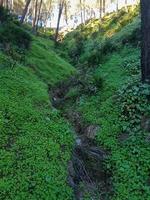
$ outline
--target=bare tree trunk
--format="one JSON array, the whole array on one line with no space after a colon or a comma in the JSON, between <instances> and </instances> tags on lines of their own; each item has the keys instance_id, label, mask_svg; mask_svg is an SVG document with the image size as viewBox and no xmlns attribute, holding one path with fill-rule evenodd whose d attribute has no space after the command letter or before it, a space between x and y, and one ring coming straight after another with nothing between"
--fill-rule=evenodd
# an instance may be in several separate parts
<instances>
[{"instance_id":1,"label":"bare tree trunk","mask_svg":"<svg viewBox=\"0 0 150 200\"><path fill-rule=\"evenodd\" d=\"M52 8L53 10L52 4L52 0L50 0L49 10L50 22L50 26L51 28L51 24L52 14Z\"/></svg>"},{"instance_id":2,"label":"bare tree trunk","mask_svg":"<svg viewBox=\"0 0 150 200\"><path fill-rule=\"evenodd\" d=\"M68 9L67 5L68 7L66 0L64 5L65 13L64 11L65 16L65 20L67 25L68 25Z\"/></svg>"},{"instance_id":3,"label":"bare tree trunk","mask_svg":"<svg viewBox=\"0 0 150 200\"><path fill-rule=\"evenodd\" d=\"M90 14L90 20L93 16L93 14L92 9L91 7Z\"/></svg>"},{"instance_id":4,"label":"bare tree trunk","mask_svg":"<svg viewBox=\"0 0 150 200\"><path fill-rule=\"evenodd\" d=\"M31 1L32 0L27 0L26 3L25 7L23 11L22 17L20 22L23 23L25 19L25 17L27 13L29 5Z\"/></svg>"},{"instance_id":5,"label":"bare tree trunk","mask_svg":"<svg viewBox=\"0 0 150 200\"><path fill-rule=\"evenodd\" d=\"M142 82L148 82L150 85L150 5L149 1L145 0L141 0L141 15L142 27L141 25L142 31L142 45L141 58L141 62L142 78Z\"/></svg>"},{"instance_id":6,"label":"bare tree trunk","mask_svg":"<svg viewBox=\"0 0 150 200\"><path fill-rule=\"evenodd\" d=\"M0 7L2 7L4 3L4 0L0 0Z\"/></svg>"},{"instance_id":7,"label":"bare tree trunk","mask_svg":"<svg viewBox=\"0 0 150 200\"><path fill-rule=\"evenodd\" d=\"M83 12L84 24L86 20L85 14L86 10L85 12L85 0L83 0Z\"/></svg>"},{"instance_id":8,"label":"bare tree trunk","mask_svg":"<svg viewBox=\"0 0 150 200\"><path fill-rule=\"evenodd\" d=\"M127 13L128 11L128 0L125 0L125 9Z\"/></svg>"},{"instance_id":9,"label":"bare tree trunk","mask_svg":"<svg viewBox=\"0 0 150 200\"><path fill-rule=\"evenodd\" d=\"M99 0L99 15L100 21L101 23L102 13L102 0Z\"/></svg>"},{"instance_id":10,"label":"bare tree trunk","mask_svg":"<svg viewBox=\"0 0 150 200\"><path fill-rule=\"evenodd\" d=\"M81 19L81 23L83 23L83 19L82 6L82 0L80 0L80 11Z\"/></svg>"},{"instance_id":11,"label":"bare tree trunk","mask_svg":"<svg viewBox=\"0 0 150 200\"><path fill-rule=\"evenodd\" d=\"M14 0L11 0L10 10L13 11L14 5Z\"/></svg>"},{"instance_id":12,"label":"bare tree trunk","mask_svg":"<svg viewBox=\"0 0 150 200\"><path fill-rule=\"evenodd\" d=\"M9 9L9 1L8 0L4 1L6 2L6 9Z\"/></svg>"},{"instance_id":13,"label":"bare tree trunk","mask_svg":"<svg viewBox=\"0 0 150 200\"><path fill-rule=\"evenodd\" d=\"M103 15L105 15L105 8L106 4L105 6L105 0L103 0Z\"/></svg>"},{"instance_id":14,"label":"bare tree trunk","mask_svg":"<svg viewBox=\"0 0 150 200\"><path fill-rule=\"evenodd\" d=\"M34 10L34 16L32 26L32 31L35 32L36 30L35 29L37 20L38 8L38 0L36 0Z\"/></svg>"},{"instance_id":15,"label":"bare tree trunk","mask_svg":"<svg viewBox=\"0 0 150 200\"><path fill-rule=\"evenodd\" d=\"M50 21L51 19L52 5L52 0L50 0L49 4L50 2L48 12L46 14L44 24L44 33L46 31L46 27L49 16L50 16ZM51 21L50 23L50 28L51 26Z\"/></svg>"},{"instance_id":16,"label":"bare tree trunk","mask_svg":"<svg viewBox=\"0 0 150 200\"><path fill-rule=\"evenodd\" d=\"M116 2L116 10L118 13L119 9L119 4L118 0Z\"/></svg>"},{"instance_id":17,"label":"bare tree trunk","mask_svg":"<svg viewBox=\"0 0 150 200\"><path fill-rule=\"evenodd\" d=\"M40 4L39 7L37 20L36 25L36 33L38 29L38 24L40 17L41 13L41 9L43 0L40 0Z\"/></svg>"},{"instance_id":18,"label":"bare tree trunk","mask_svg":"<svg viewBox=\"0 0 150 200\"><path fill-rule=\"evenodd\" d=\"M58 15L57 26L55 36L55 44L57 44L58 35L59 33L59 29L61 17L64 6L65 1L64 0L60 0L59 5L59 11Z\"/></svg>"}]
</instances>

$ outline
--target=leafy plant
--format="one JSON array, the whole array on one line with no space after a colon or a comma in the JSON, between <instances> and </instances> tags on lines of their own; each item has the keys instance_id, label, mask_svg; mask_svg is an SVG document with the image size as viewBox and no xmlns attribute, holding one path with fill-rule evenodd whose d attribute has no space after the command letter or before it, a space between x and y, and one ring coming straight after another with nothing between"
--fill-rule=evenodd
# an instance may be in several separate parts
<instances>
[{"instance_id":1,"label":"leafy plant","mask_svg":"<svg viewBox=\"0 0 150 200\"><path fill-rule=\"evenodd\" d=\"M4 7L0 6L0 24L2 24L6 22L11 21L13 19L12 15L9 14L9 10L5 9Z\"/></svg>"},{"instance_id":2,"label":"leafy plant","mask_svg":"<svg viewBox=\"0 0 150 200\"><path fill-rule=\"evenodd\" d=\"M10 22L6 24L5 24L1 27L0 28L0 44L1 42L4 46L4 49L7 50L9 50L13 44L14 45L15 45L19 47L19 48L28 49L30 46L31 41L31 37L30 34L25 31L22 27L18 26L15 24L11 22Z\"/></svg>"}]
</instances>

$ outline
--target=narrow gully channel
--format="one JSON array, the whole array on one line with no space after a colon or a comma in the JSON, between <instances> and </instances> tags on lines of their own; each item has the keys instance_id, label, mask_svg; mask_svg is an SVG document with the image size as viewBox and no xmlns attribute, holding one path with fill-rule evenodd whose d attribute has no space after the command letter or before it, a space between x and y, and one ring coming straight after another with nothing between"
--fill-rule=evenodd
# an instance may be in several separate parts
<instances>
[{"instance_id":1,"label":"narrow gully channel","mask_svg":"<svg viewBox=\"0 0 150 200\"><path fill-rule=\"evenodd\" d=\"M78 84L78 81L73 78L69 79L71 80L65 82L50 90L50 94L52 106L57 109L61 111L62 114L71 124L74 130L76 140L74 146L73 150L72 157L68 164L68 182L74 191L74 195L76 200L80 200L84 199L84 196L88 194L89 199L94 200L108 200L111 193L112 193L111 175L112 174L105 169L105 162L108 156L108 152L107 152L102 148L98 146L95 141L95 136L100 127L96 125L90 124L83 124L81 114L73 110L72 111L72 107L67 111L64 112L64 108L67 103L68 105L68 100L65 96L70 89Z\"/></svg>"}]
</instances>

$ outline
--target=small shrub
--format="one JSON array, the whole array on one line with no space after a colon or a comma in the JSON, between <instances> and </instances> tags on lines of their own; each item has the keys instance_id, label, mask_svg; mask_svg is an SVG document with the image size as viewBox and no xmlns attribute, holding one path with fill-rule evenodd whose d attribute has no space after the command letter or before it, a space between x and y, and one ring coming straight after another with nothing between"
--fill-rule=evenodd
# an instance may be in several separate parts
<instances>
[{"instance_id":1,"label":"small shrub","mask_svg":"<svg viewBox=\"0 0 150 200\"><path fill-rule=\"evenodd\" d=\"M95 73L93 76L94 80L94 83L97 88L102 88L103 86L103 81L102 77Z\"/></svg>"},{"instance_id":2,"label":"small shrub","mask_svg":"<svg viewBox=\"0 0 150 200\"><path fill-rule=\"evenodd\" d=\"M123 87L119 92L119 103L121 106L121 117L122 121L129 122L127 127L124 127L125 131L129 132L133 130L135 131L137 128L141 128L139 126L141 121L141 117L146 114L150 113L150 107L148 101L149 96L150 98L150 86L145 84L133 83L135 84L131 83L126 86Z\"/></svg>"},{"instance_id":3,"label":"small shrub","mask_svg":"<svg viewBox=\"0 0 150 200\"><path fill-rule=\"evenodd\" d=\"M80 95L79 90L77 87L75 88L71 88L65 97L68 98L73 98L73 99L78 97Z\"/></svg>"},{"instance_id":4,"label":"small shrub","mask_svg":"<svg viewBox=\"0 0 150 200\"><path fill-rule=\"evenodd\" d=\"M76 62L81 54L81 53L83 49L83 43L84 45L83 36L80 34L79 34L75 37L74 37L72 41L74 42L72 43L68 46L72 45L72 46L69 51L68 53L70 57L71 59L72 57L73 62Z\"/></svg>"},{"instance_id":5,"label":"small shrub","mask_svg":"<svg viewBox=\"0 0 150 200\"><path fill-rule=\"evenodd\" d=\"M24 48L28 49L30 45L31 39L31 38L30 34L26 32L23 28L18 26L12 22L10 22L6 24L5 23L3 27L0 27L0 44L1 42L4 46L5 48L8 43L11 47L11 45L15 45L19 47L20 48Z\"/></svg>"},{"instance_id":6,"label":"small shrub","mask_svg":"<svg viewBox=\"0 0 150 200\"><path fill-rule=\"evenodd\" d=\"M3 8L3 7L0 6L0 24L4 24L2 23L7 22L12 20L12 16L10 15L8 10Z\"/></svg>"},{"instance_id":7,"label":"small shrub","mask_svg":"<svg viewBox=\"0 0 150 200\"><path fill-rule=\"evenodd\" d=\"M2 48L6 51L11 51L9 50L15 47L13 46L17 46L18 48L27 49L29 48L31 42L31 38L30 34L26 31L14 15L13 15L6 9L2 7L0 7L0 43L2 44Z\"/></svg>"},{"instance_id":8,"label":"small shrub","mask_svg":"<svg viewBox=\"0 0 150 200\"><path fill-rule=\"evenodd\" d=\"M5 51L5 53L15 61L18 62L23 63L25 60L25 50L14 46L14 47L9 50L10 51Z\"/></svg>"},{"instance_id":9,"label":"small shrub","mask_svg":"<svg viewBox=\"0 0 150 200\"><path fill-rule=\"evenodd\" d=\"M9 68L13 69L14 68L16 64L16 60L14 60L9 56L3 55L5 54L0 54L0 69Z\"/></svg>"},{"instance_id":10,"label":"small shrub","mask_svg":"<svg viewBox=\"0 0 150 200\"><path fill-rule=\"evenodd\" d=\"M51 28L40 27L38 30L38 35L41 37L49 39L49 38L53 40L55 36L55 29ZM29 26L28 30L30 28L31 29Z\"/></svg>"},{"instance_id":11,"label":"small shrub","mask_svg":"<svg viewBox=\"0 0 150 200\"><path fill-rule=\"evenodd\" d=\"M121 66L125 68L129 74L134 75L139 74L140 70L140 59L138 57L134 56L130 57L126 58L128 59L124 59L121 65Z\"/></svg>"},{"instance_id":12,"label":"small shrub","mask_svg":"<svg viewBox=\"0 0 150 200\"><path fill-rule=\"evenodd\" d=\"M99 89L101 89L103 85L103 80L100 76L96 75L96 74L92 69L91 72L89 68L89 72L87 72L83 75L80 78L80 82L82 86L81 85L80 90L82 95L83 93L88 95L92 95L97 93Z\"/></svg>"}]
</instances>

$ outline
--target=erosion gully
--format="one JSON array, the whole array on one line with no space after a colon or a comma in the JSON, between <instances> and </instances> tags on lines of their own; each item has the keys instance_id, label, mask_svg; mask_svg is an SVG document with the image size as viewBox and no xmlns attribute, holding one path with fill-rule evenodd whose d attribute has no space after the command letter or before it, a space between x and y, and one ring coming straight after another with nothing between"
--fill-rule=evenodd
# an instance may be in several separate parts
<instances>
[{"instance_id":1,"label":"erosion gully","mask_svg":"<svg viewBox=\"0 0 150 200\"><path fill-rule=\"evenodd\" d=\"M66 95L70 89L74 88L79 86L80 82L75 77L71 77L70 79L58 85L52 89L50 89L50 94L52 105L55 108L61 111L61 113L69 122L72 125L73 131L72 131L75 135L75 142L72 154L72 157L68 164L68 183L72 188L74 192L74 199L79 200L85 199L98 200L109 200L112 193L111 173L107 171L105 166L105 162L109 154L106 150L96 144L95 138L97 131L100 131L100 126L93 124L88 124L84 123L82 117L81 113L75 111L74 106L78 100L78 98L73 99L73 101L69 99Z\"/></svg>"}]
</instances>

